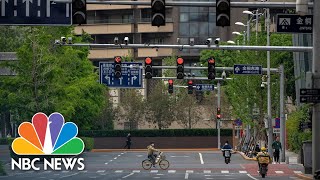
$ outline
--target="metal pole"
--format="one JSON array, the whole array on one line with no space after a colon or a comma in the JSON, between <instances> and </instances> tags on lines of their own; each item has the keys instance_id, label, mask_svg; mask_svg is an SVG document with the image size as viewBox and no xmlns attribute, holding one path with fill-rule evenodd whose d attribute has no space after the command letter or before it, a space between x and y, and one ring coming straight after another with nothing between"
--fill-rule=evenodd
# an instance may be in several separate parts
<instances>
[{"instance_id":1,"label":"metal pole","mask_svg":"<svg viewBox=\"0 0 320 180\"><path fill-rule=\"evenodd\" d=\"M156 69L175 69L178 67L176 66L154 66L151 68ZM234 69L234 67L216 67L215 69L218 71L233 71ZM184 69L201 70L205 70L208 68L206 67L197 67L185 66ZM275 73L279 73L279 69L277 68L270 68L270 71ZM263 73L264 72L267 72L267 68L262 68ZM136 67L141 68L139 67L143 68L142 66L138 67L140 66L134 66L131 68L138 68ZM124 67L131 67L129 66L121 66ZM222 79L217 77L216 79Z\"/></svg>"},{"instance_id":2,"label":"metal pole","mask_svg":"<svg viewBox=\"0 0 320 180\"><path fill-rule=\"evenodd\" d=\"M319 63L320 55L320 33L319 35L320 29L320 2L319 0L315 0L314 2L313 19L314 17L313 23L313 49L314 47L313 58L312 68L313 76L313 88L320 88L320 61ZM313 173L314 175L315 171L320 170L320 145L319 141L320 137L320 130L319 132L320 126L320 104L318 103L314 104L313 108L312 127L312 161Z\"/></svg>"},{"instance_id":3,"label":"metal pole","mask_svg":"<svg viewBox=\"0 0 320 180\"><path fill-rule=\"evenodd\" d=\"M267 107L268 125L268 134L269 132L268 141L268 152L272 159L273 155L272 145L273 139L273 134L271 109L271 85L270 80L271 76L270 69L270 51L267 51ZM270 46L270 9L267 9L267 20L266 18L267 26L267 46Z\"/></svg>"},{"instance_id":4,"label":"metal pole","mask_svg":"<svg viewBox=\"0 0 320 180\"><path fill-rule=\"evenodd\" d=\"M284 99L285 95L284 93L285 83L284 66L282 65L280 65L280 100L280 141L282 146L281 157L281 162L285 162L285 152L286 148L285 143L285 136L286 126L285 121L284 104Z\"/></svg>"},{"instance_id":5,"label":"metal pole","mask_svg":"<svg viewBox=\"0 0 320 180\"><path fill-rule=\"evenodd\" d=\"M247 21L247 45L251 44L250 43L250 21L251 19Z\"/></svg>"},{"instance_id":6,"label":"metal pole","mask_svg":"<svg viewBox=\"0 0 320 180\"><path fill-rule=\"evenodd\" d=\"M257 8L256 13L256 44L254 45L258 45L257 41L258 39L258 26L259 12Z\"/></svg>"},{"instance_id":7,"label":"metal pole","mask_svg":"<svg viewBox=\"0 0 320 180\"><path fill-rule=\"evenodd\" d=\"M180 45L158 44L121 44L117 45L113 44L100 44L80 43L77 43L73 44L57 44L55 45L62 46L83 46L91 48L103 48L120 49L141 48L152 48L156 49L165 48L170 48L182 50L185 49L199 49L220 50L250 50L265 51L269 50L270 51L281 51L302 52L312 52L313 48L314 47L294 46L248 46L226 45L210 45L212 46L204 45L196 45L192 46L188 45Z\"/></svg>"},{"instance_id":8,"label":"metal pole","mask_svg":"<svg viewBox=\"0 0 320 180\"><path fill-rule=\"evenodd\" d=\"M218 93L217 100L217 107L221 109L220 106L220 102L221 104L220 100L221 92L220 81L218 81L217 86ZM217 119L218 129L218 148L219 150L221 146L220 135L220 119Z\"/></svg>"}]
</instances>

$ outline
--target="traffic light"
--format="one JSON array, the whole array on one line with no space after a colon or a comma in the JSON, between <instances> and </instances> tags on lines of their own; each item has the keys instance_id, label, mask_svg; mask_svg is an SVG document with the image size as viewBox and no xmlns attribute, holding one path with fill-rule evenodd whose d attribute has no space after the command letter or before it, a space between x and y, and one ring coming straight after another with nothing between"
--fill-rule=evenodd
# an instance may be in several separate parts
<instances>
[{"instance_id":1,"label":"traffic light","mask_svg":"<svg viewBox=\"0 0 320 180\"><path fill-rule=\"evenodd\" d=\"M168 89L168 93L171 94L173 93L173 81L174 80L170 79L168 81L169 84Z\"/></svg>"},{"instance_id":2,"label":"traffic light","mask_svg":"<svg viewBox=\"0 0 320 180\"><path fill-rule=\"evenodd\" d=\"M194 81L190 80L188 82L188 94L193 94L193 82Z\"/></svg>"},{"instance_id":3,"label":"traffic light","mask_svg":"<svg viewBox=\"0 0 320 180\"><path fill-rule=\"evenodd\" d=\"M78 24L76 25L86 24L87 13L86 12L86 0L72 0L72 24Z\"/></svg>"},{"instance_id":4,"label":"traffic light","mask_svg":"<svg viewBox=\"0 0 320 180\"><path fill-rule=\"evenodd\" d=\"M183 58L179 57L178 59L177 57L177 79L183 79L184 77L184 62Z\"/></svg>"},{"instance_id":5,"label":"traffic light","mask_svg":"<svg viewBox=\"0 0 320 180\"><path fill-rule=\"evenodd\" d=\"M216 26L222 26L222 27L226 26L230 26L230 0L216 0Z\"/></svg>"},{"instance_id":6,"label":"traffic light","mask_svg":"<svg viewBox=\"0 0 320 180\"><path fill-rule=\"evenodd\" d=\"M150 57L146 57L148 58L145 58L145 78L147 79L151 79L153 77L152 66L152 59Z\"/></svg>"},{"instance_id":7,"label":"traffic light","mask_svg":"<svg viewBox=\"0 0 320 180\"><path fill-rule=\"evenodd\" d=\"M221 109L219 108L217 108L217 119L221 119Z\"/></svg>"},{"instance_id":8,"label":"traffic light","mask_svg":"<svg viewBox=\"0 0 320 180\"><path fill-rule=\"evenodd\" d=\"M152 26L165 26L165 0L151 0L152 20L151 18L152 24Z\"/></svg>"},{"instance_id":9,"label":"traffic light","mask_svg":"<svg viewBox=\"0 0 320 180\"><path fill-rule=\"evenodd\" d=\"M215 72L215 59L211 57L211 58L208 59L208 79L212 80L215 79L215 75L216 77Z\"/></svg>"},{"instance_id":10,"label":"traffic light","mask_svg":"<svg viewBox=\"0 0 320 180\"><path fill-rule=\"evenodd\" d=\"M114 73L116 78L120 78L122 76L121 67L121 62L122 58L120 56L116 56L115 58L114 56Z\"/></svg>"}]
</instances>

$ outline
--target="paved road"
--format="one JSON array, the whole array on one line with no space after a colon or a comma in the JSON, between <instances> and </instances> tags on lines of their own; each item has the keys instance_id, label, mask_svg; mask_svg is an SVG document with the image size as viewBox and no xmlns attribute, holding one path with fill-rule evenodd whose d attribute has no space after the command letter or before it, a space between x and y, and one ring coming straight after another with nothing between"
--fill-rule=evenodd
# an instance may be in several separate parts
<instances>
[{"instance_id":1,"label":"paved road","mask_svg":"<svg viewBox=\"0 0 320 180\"><path fill-rule=\"evenodd\" d=\"M263 179L258 176L256 162L244 160L240 155L236 154L232 155L231 164L226 165L220 152L169 152L165 153L168 161L170 161L170 167L166 170L162 170L157 167L149 170L142 169L140 162L146 158L145 152L110 152L108 153L87 153L83 155L86 167L84 171L70 171L66 170L62 171L29 171L25 172L8 170L9 175L4 177L0 177L0 180L5 179L27 179L38 180L45 179L49 180L66 179L108 179L112 180L129 179L133 180L148 179L166 179L179 180L190 179L198 180L221 179L238 179L242 180L255 179ZM296 173L302 173L302 166L298 165L290 165L282 164L274 165L270 165L267 179L297 179L295 176ZM6 168L10 169L10 164L6 164Z\"/></svg>"}]
</instances>

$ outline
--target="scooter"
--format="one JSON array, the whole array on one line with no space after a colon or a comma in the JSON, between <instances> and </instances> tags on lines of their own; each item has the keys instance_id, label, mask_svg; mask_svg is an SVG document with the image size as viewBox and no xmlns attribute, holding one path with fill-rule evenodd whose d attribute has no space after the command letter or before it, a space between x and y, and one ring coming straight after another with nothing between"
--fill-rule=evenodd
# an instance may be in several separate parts
<instances>
[{"instance_id":1,"label":"scooter","mask_svg":"<svg viewBox=\"0 0 320 180\"><path fill-rule=\"evenodd\" d=\"M263 179L264 178L265 178L266 175L268 170L268 164L266 163L262 163L261 165L260 163L260 168L259 172Z\"/></svg>"},{"instance_id":2,"label":"scooter","mask_svg":"<svg viewBox=\"0 0 320 180\"><path fill-rule=\"evenodd\" d=\"M224 151L225 162L226 164L230 163L231 154L231 150L229 149L222 149L223 153Z\"/></svg>"}]
</instances>

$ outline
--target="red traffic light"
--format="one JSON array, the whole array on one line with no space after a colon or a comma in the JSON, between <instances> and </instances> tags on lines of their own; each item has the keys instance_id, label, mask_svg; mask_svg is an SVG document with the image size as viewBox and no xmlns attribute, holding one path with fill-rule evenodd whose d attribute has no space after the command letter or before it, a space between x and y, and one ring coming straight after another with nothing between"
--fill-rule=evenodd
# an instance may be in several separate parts
<instances>
[{"instance_id":1,"label":"red traffic light","mask_svg":"<svg viewBox=\"0 0 320 180\"><path fill-rule=\"evenodd\" d=\"M220 119L221 119L221 114L217 114L217 118Z\"/></svg>"},{"instance_id":2,"label":"red traffic light","mask_svg":"<svg viewBox=\"0 0 320 180\"><path fill-rule=\"evenodd\" d=\"M193 81L191 80L189 80L188 83L188 85L193 85Z\"/></svg>"},{"instance_id":3,"label":"red traffic light","mask_svg":"<svg viewBox=\"0 0 320 180\"><path fill-rule=\"evenodd\" d=\"M183 58L177 58L177 64L182 65L184 62Z\"/></svg>"},{"instance_id":4,"label":"red traffic light","mask_svg":"<svg viewBox=\"0 0 320 180\"><path fill-rule=\"evenodd\" d=\"M145 64L150 65L152 63L152 59L149 57L148 56L145 60Z\"/></svg>"},{"instance_id":5,"label":"red traffic light","mask_svg":"<svg viewBox=\"0 0 320 180\"><path fill-rule=\"evenodd\" d=\"M171 79L169 79L168 82L169 84L173 84L173 80Z\"/></svg>"},{"instance_id":6,"label":"red traffic light","mask_svg":"<svg viewBox=\"0 0 320 180\"><path fill-rule=\"evenodd\" d=\"M215 59L214 58L210 58L209 60L208 58L208 63L210 64L214 64L215 63Z\"/></svg>"},{"instance_id":7,"label":"red traffic light","mask_svg":"<svg viewBox=\"0 0 320 180\"><path fill-rule=\"evenodd\" d=\"M115 58L115 62L120 63L121 61L121 57L120 56L116 56Z\"/></svg>"}]
</instances>

